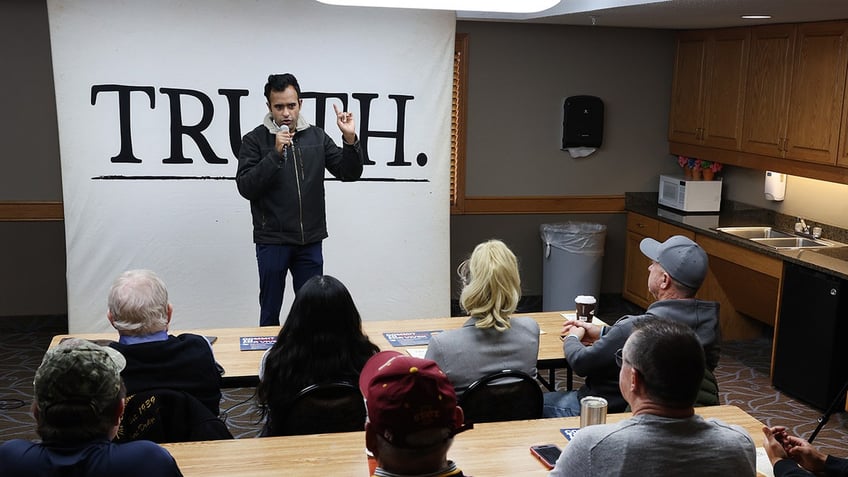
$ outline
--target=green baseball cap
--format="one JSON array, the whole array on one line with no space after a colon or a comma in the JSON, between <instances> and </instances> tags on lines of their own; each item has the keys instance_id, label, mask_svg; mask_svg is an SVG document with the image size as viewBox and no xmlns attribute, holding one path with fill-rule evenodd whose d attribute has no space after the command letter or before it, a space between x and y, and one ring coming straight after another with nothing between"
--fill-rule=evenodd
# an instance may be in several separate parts
<instances>
[{"instance_id":1,"label":"green baseball cap","mask_svg":"<svg viewBox=\"0 0 848 477\"><path fill-rule=\"evenodd\" d=\"M65 403L87 404L97 413L102 412L119 394L122 382L120 374L126 364L124 356L116 350L107 346L100 346L87 340L72 338L47 351L40 366L36 372L33 384L39 409L43 411L56 404Z\"/></svg>"}]
</instances>

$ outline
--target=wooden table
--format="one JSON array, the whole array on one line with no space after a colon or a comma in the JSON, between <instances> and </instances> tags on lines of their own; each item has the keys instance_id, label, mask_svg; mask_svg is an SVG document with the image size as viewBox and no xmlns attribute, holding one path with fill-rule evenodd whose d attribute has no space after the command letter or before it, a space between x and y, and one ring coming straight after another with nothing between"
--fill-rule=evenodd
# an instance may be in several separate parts
<instances>
[{"instance_id":1,"label":"wooden table","mask_svg":"<svg viewBox=\"0 0 848 477\"><path fill-rule=\"evenodd\" d=\"M365 443L364 431L347 433L246 439L168 444L164 446L171 452L186 477L245 476L313 475L368 476L368 465L364 449ZM563 448L568 444L560 432L561 428L579 427L579 417L477 424L473 429L457 435L448 456L468 475L481 476L513 475L544 476L548 473L529 451L531 445L553 443ZM696 412L704 417L715 417L727 423L740 425L751 435L756 444L762 441L762 423L735 406L697 407ZM610 414L606 422L614 422L629 417L630 413Z\"/></svg>"},{"instance_id":2,"label":"wooden table","mask_svg":"<svg viewBox=\"0 0 848 477\"><path fill-rule=\"evenodd\" d=\"M224 369L223 382L224 387L244 387L255 386L258 382L258 370L263 351L241 351L239 345L241 336L277 336L280 326L267 327L212 328L204 329L170 330L175 335L186 332L218 337L212 346L216 359ZM550 390L554 384L554 373L556 369L568 369L569 375L568 386L570 390L570 370L563 355L562 342L559 335L564 319L562 312L542 312L538 313L517 314L516 316L530 316L538 322L541 330L538 365L539 370L549 370L549 378L541 380ZM384 336L384 332L447 330L461 327L467 318L463 317L431 318L405 320L363 321L363 330L375 344L383 350L396 349L404 352L405 347L393 347ZM71 336L92 340L117 340L117 333L96 333L88 334L56 335L50 343L51 348L55 346L62 340Z\"/></svg>"}]
</instances>

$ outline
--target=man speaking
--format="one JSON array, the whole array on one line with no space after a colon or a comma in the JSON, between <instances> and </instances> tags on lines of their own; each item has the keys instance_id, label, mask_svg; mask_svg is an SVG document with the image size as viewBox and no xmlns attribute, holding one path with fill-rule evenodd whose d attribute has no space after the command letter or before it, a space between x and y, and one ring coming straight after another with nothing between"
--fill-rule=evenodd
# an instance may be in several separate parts
<instances>
[{"instance_id":1,"label":"man speaking","mask_svg":"<svg viewBox=\"0 0 848 477\"><path fill-rule=\"evenodd\" d=\"M363 170L364 156L356 135L353 115L334 106L338 126L343 136L343 145L340 149L323 130L310 124L299 115L302 103L300 88L296 78L289 73L269 76L264 91L269 111L262 124L244 136L239 153L236 181L240 194L250 201L260 285L260 326L278 325L287 272L291 271L295 293L312 276L323 274L322 242L327 236L324 184L324 169L343 181L354 181L360 178Z\"/></svg>"}]
</instances>

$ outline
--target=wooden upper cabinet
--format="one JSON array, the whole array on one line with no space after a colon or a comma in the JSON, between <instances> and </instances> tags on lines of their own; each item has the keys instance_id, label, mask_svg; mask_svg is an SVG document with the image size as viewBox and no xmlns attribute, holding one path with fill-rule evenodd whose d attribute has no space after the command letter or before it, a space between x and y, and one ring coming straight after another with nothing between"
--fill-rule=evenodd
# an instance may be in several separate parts
<instances>
[{"instance_id":1,"label":"wooden upper cabinet","mask_svg":"<svg viewBox=\"0 0 848 477\"><path fill-rule=\"evenodd\" d=\"M848 22L822 22L793 25L777 25L752 28L748 81L746 92L742 151L808 162L836 165L840 139L839 135L848 62Z\"/></svg>"},{"instance_id":2,"label":"wooden upper cabinet","mask_svg":"<svg viewBox=\"0 0 848 477\"><path fill-rule=\"evenodd\" d=\"M787 127L789 86L791 78L795 31L795 25L776 25L752 28L751 33L747 83L744 109L742 151L772 156L783 156L785 133Z\"/></svg>"},{"instance_id":3,"label":"wooden upper cabinet","mask_svg":"<svg viewBox=\"0 0 848 477\"><path fill-rule=\"evenodd\" d=\"M707 69L706 80L706 99L705 103L703 141L705 145L727 149L739 150L741 146L743 111L747 71L749 40L749 29L740 29L715 30L711 43L712 47L708 51L708 61L711 66Z\"/></svg>"},{"instance_id":4,"label":"wooden upper cabinet","mask_svg":"<svg viewBox=\"0 0 848 477\"><path fill-rule=\"evenodd\" d=\"M675 62L668 136L670 141L711 146L724 149L739 150L741 141L742 117L747 62L749 30L745 28L681 32L677 38L677 52Z\"/></svg>"},{"instance_id":5,"label":"wooden upper cabinet","mask_svg":"<svg viewBox=\"0 0 848 477\"><path fill-rule=\"evenodd\" d=\"M843 94L843 106L841 128L839 152L837 159L837 165L843 167L848 167L848 94ZM846 401L846 410L848 410L848 401Z\"/></svg>"},{"instance_id":6,"label":"wooden upper cabinet","mask_svg":"<svg viewBox=\"0 0 848 477\"><path fill-rule=\"evenodd\" d=\"M707 31L692 31L678 33L673 79L669 126L669 140L674 141L695 144L700 144L700 132L703 125L702 121L703 117L704 74L706 66Z\"/></svg>"},{"instance_id":7,"label":"wooden upper cabinet","mask_svg":"<svg viewBox=\"0 0 848 477\"><path fill-rule=\"evenodd\" d=\"M846 68L848 64L848 22L798 24L790 93L788 125L784 147L785 157L792 159L833 165L837 163L844 90L846 85Z\"/></svg>"}]
</instances>

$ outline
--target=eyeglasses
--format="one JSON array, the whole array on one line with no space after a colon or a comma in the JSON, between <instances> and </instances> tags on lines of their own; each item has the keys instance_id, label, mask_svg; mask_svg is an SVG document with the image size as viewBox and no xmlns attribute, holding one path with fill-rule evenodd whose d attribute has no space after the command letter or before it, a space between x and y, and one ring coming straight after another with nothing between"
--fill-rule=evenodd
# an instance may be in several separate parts
<instances>
[{"instance_id":1,"label":"eyeglasses","mask_svg":"<svg viewBox=\"0 0 848 477\"><path fill-rule=\"evenodd\" d=\"M632 362L623 357L623 348L616 350L614 355L617 366L621 368L623 363L627 364L634 370L640 374L642 374L640 370L634 366Z\"/></svg>"},{"instance_id":2,"label":"eyeglasses","mask_svg":"<svg viewBox=\"0 0 848 477\"><path fill-rule=\"evenodd\" d=\"M630 362L623 358L623 348L619 348L614 354L616 363L619 368L623 366L621 365L626 362L628 364L630 364Z\"/></svg>"},{"instance_id":3,"label":"eyeglasses","mask_svg":"<svg viewBox=\"0 0 848 477\"><path fill-rule=\"evenodd\" d=\"M456 272L461 282L463 287L468 285L470 281L470 277L469 260L463 260L458 266Z\"/></svg>"}]
</instances>

